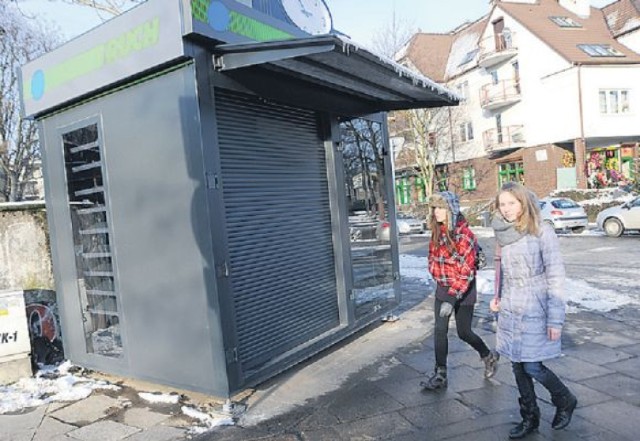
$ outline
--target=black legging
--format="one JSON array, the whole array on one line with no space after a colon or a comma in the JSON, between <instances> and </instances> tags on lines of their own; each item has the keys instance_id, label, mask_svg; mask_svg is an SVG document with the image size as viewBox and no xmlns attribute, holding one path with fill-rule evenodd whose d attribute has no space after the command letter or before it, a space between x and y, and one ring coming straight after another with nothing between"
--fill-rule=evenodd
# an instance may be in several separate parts
<instances>
[{"instance_id":1,"label":"black legging","mask_svg":"<svg viewBox=\"0 0 640 441\"><path fill-rule=\"evenodd\" d=\"M457 302L454 308L456 321L456 327L458 335L461 339L470 345L483 357L489 355L490 351L488 347L480 337L472 331L471 327L474 309L474 305L461 305ZM436 298L434 307L435 317L435 332L434 337L436 361L436 367L447 367L448 345L448 332L450 316L440 317L439 312L443 301Z\"/></svg>"}]
</instances>

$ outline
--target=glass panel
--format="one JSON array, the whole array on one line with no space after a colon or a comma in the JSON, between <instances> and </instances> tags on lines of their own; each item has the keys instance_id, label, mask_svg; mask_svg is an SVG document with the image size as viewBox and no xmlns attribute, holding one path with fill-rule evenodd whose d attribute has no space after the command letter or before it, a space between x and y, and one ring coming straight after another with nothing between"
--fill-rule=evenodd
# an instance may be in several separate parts
<instances>
[{"instance_id":1,"label":"glass panel","mask_svg":"<svg viewBox=\"0 0 640 441\"><path fill-rule=\"evenodd\" d=\"M107 356L122 357L122 342L120 334L119 312L115 285L115 279L108 228L107 211L104 193L101 156L97 123L66 133L62 135L64 149L68 196L71 218L80 301L83 313L85 339L87 352Z\"/></svg>"},{"instance_id":2,"label":"glass panel","mask_svg":"<svg viewBox=\"0 0 640 441\"><path fill-rule=\"evenodd\" d=\"M353 119L341 123L341 131L343 150L343 161L350 214L349 218L353 284L354 306L356 319L376 311L394 302L395 295L391 251L391 225L389 221L389 214L384 162L386 154L381 124L363 119Z\"/></svg>"},{"instance_id":3,"label":"glass panel","mask_svg":"<svg viewBox=\"0 0 640 441\"><path fill-rule=\"evenodd\" d=\"M629 112L629 92L626 90L621 90L620 93L620 102L621 108L620 108L622 113L626 113Z\"/></svg>"},{"instance_id":4,"label":"glass panel","mask_svg":"<svg viewBox=\"0 0 640 441\"><path fill-rule=\"evenodd\" d=\"M619 113L618 100L618 92L616 91L610 91L609 94L609 100L610 105L611 113Z\"/></svg>"},{"instance_id":5,"label":"glass panel","mask_svg":"<svg viewBox=\"0 0 640 441\"><path fill-rule=\"evenodd\" d=\"M607 113L607 96L606 91L600 91L599 94L599 102L600 112L603 113Z\"/></svg>"}]
</instances>

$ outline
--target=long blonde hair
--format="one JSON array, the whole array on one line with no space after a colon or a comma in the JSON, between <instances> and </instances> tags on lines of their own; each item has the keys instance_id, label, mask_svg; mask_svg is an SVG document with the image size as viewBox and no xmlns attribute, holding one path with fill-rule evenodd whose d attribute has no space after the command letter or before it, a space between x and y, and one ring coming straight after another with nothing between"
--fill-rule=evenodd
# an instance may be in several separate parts
<instances>
[{"instance_id":1,"label":"long blonde hair","mask_svg":"<svg viewBox=\"0 0 640 441\"><path fill-rule=\"evenodd\" d=\"M538 236L541 231L540 226L541 218L540 209L537 198L531 191L521 184L516 182L508 182L503 184L495 199L495 208L500 213L500 205L499 198L502 193L509 193L521 203L523 211L521 215L514 223L516 230L522 233Z\"/></svg>"}]
</instances>

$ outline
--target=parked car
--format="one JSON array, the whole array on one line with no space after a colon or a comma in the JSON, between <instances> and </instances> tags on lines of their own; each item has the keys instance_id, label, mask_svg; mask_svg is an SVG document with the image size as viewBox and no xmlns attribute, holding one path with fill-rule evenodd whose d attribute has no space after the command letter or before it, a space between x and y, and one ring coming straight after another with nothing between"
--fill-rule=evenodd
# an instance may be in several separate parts
<instances>
[{"instance_id":1,"label":"parked car","mask_svg":"<svg viewBox=\"0 0 640 441\"><path fill-rule=\"evenodd\" d=\"M424 224L422 220L418 219L411 215L406 213L397 213L396 217L397 221L397 225L399 234L419 234L424 233Z\"/></svg>"},{"instance_id":2,"label":"parked car","mask_svg":"<svg viewBox=\"0 0 640 441\"><path fill-rule=\"evenodd\" d=\"M422 221L407 213L397 213L396 218L397 230L400 235L411 234L421 234L425 232L423 220ZM385 220L379 220L376 229L376 236L379 241L390 241L390 237L391 225L389 221Z\"/></svg>"},{"instance_id":3,"label":"parked car","mask_svg":"<svg viewBox=\"0 0 640 441\"><path fill-rule=\"evenodd\" d=\"M603 210L597 215L596 222L599 228L603 229L606 234L611 237L618 237L628 230L640 230L640 196L634 199L618 206L608 208Z\"/></svg>"},{"instance_id":4,"label":"parked car","mask_svg":"<svg viewBox=\"0 0 640 441\"><path fill-rule=\"evenodd\" d=\"M569 198L544 198L539 201L541 210L541 214L543 221L549 224L556 230L564 230L569 229L573 232L578 234L584 231L588 224L588 217L584 208Z\"/></svg>"}]
</instances>

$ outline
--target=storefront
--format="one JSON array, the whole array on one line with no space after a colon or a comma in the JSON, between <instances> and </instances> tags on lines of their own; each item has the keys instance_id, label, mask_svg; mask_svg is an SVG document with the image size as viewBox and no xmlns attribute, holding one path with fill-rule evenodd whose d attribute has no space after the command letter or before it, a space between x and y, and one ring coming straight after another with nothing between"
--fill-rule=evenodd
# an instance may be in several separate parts
<instances>
[{"instance_id":1,"label":"storefront","mask_svg":"<svg viewBox=\"0 0 640 441\"><path fill-rule=\"evenodd\" d=\"M294 6L305 2L150 0L21 68L24 114L39 122L52 253L65 353L74 363L99 370L225 397L261 381L318 352L388 313L400 300L397 240L393 224L390 239L350 236L350 195L364 193L372 223L394 219L394 199L385 111L457 104L456 97L440 86L329 32L332 28L328 9L315 10L317 15L296 14Z\"/></svg>"},{"instance_id":2,"label":"storefront","mask_svg":"<svg viewBox=\"0 0 640 441\"><path fill-rule=\"evenodd\" d=\"M594 148L587 151L587 160L585 166L588 188L601 188L621 186L623 187L636 182L637 176L636 166L638 155L638 143L625 143L602 147Z\"/></svg>"}]
</instances>

